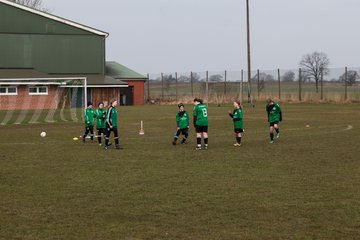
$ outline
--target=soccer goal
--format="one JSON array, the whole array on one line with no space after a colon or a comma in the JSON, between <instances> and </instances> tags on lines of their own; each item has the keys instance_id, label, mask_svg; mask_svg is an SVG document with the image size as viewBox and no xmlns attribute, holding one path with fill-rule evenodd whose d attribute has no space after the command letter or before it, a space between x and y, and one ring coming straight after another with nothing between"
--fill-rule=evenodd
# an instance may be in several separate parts
<instances>
[{"instance_id":1,"label":"soccer goal","mask_svg":"<svg viewBox=\"0 0 360 240\"><path fill-rule=\"evenodd\" d=\"M85 77L69 78L6 78L0 79L0 125L13 124L38 123L47 122L78 121L82 119L82 114L87 102L87 81Z\"/></svg>"}]
</instances>

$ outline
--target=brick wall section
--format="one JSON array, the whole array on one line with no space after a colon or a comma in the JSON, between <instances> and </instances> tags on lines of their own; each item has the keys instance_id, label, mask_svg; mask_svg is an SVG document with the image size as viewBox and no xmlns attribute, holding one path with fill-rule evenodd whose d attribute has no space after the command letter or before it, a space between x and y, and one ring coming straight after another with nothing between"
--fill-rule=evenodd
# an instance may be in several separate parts
<instances>
[{"instance_id":1,"label":"brick wall section","mask_svg":"<svg viewBox=\"0 0 360 240\"><path fill-rule=\"evenodd\" d=\"M144 87L145 81L138 81L140 80L135 81L127 80L123 80L123 81L128 83L129 87L132 86L133 86L133 90L134 94L133 98L134 102L134 105L143 105L144 103Z\"/></svg>"},{"instance_id":2,"label":"brick wall section","mask_svg":"<svg viewBox=\"0 0 360 240\"><path fill-rule=\"evenodd\" d=\"M0 95L0 110L22 110L22 109L26 110L47 109L56 109L58 105L59 97L60 99L62 89L58 90L57 86L49 86L48 91L48 95L29 95L28 86L18 86L17 90L18 94L13 96Z\"/></svg>"}]
</instances>

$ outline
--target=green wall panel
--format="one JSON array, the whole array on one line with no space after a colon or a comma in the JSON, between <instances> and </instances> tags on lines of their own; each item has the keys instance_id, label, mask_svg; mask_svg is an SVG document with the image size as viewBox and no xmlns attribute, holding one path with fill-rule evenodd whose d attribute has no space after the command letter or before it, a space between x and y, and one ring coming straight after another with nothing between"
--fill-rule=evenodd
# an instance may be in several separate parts
<instances>
[{"instance_id":1,"label":"green wall panel","mask_svg":"<svg viewBox=\"0 0 360 240\"><path fill-rule=\"evenodd\" d=\"M104 38L96 35L43 35L21 34L0 34L0 67L5 68L33 68L40 71L48 73L97 73L104 74L104 59L105 53Z\"/></svg>"}]
</instances>

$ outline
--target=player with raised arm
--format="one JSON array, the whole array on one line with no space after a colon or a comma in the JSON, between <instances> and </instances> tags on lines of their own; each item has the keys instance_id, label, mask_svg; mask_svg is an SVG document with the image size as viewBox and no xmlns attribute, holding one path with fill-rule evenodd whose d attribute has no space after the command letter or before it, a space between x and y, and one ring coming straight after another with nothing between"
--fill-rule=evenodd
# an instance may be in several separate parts
<instances>
[{"instance_id":1,"label":"player with raised arm","mask_svg":"<svg viewBox=\"0 0 360 240\"><path fill-rule=\"evenodd\" d=\"M270 125L269 129L270 135L270 142L271 144L274 143L274 128L276 132L276 137L277 139L280 138L279 123L280 122L282 121L282 111L279 104L276 102L274 102L270 97L267 101L266 109L268 117L268 121Z\"/></svg>"},{"instance_id":2,"label":"player with raised arm","mask_svg":"<svg viewBox=\"0 0 360 240\"><path fill-rule=\"evenodd\" d=\"M193 123L196 130L196 139L197 141L196 150L201 150L202 148L201 143L201 139L203 136L204 144L204 149L207 150L208 148L208 116L207 107L204 103L203 105L203 100L195 97L194 102L193 119Z\"/></svg>"},{"instance_id":3,"label":"player with raised arm","mask_svg":"<svg viewBox=\"0 0 360 240\"><path fill-rule=\"evenodd\" d=\"M181 133L184 137L181 142L181 144L185 144L188 137L189 123L189 116L187 112L184 107L184 104L180 103L179 105L178 103L179 111L176 115L177 132L176 133L173 140L172 144L175 145Z\"/></svg>"},{"instance_id":4,"label":"player with raised arm","mask_svg":"<svg viewBox=\"0 0 360 240\"><path fill-rule=\"evenodd\" d=\"M117 100L113 100L110 102L110 106L108 109L106 113L106 119L105 138L105 144L104 149L107 150L109 146L109 140L111 132L115 133L114 134L115 147L116 149L120 149L119 139L117 127L117 111L116 107L118 103Z\"/></svg>"},{"instance_id":5,"label":"player with raised arm","mask_svg":"<svg viewBox=\"0 0 360 240\"><path fill-rule=\"evenodd\" d=\"M234 145L235 147L239 147L241 146L241 142L243 130L243 113L241 103L238 101L234 101L233 104L234 108L233 112L229 111L229 116L232 118L234 127L235 136L236 142Z\"/></svg>"}]
</instances>

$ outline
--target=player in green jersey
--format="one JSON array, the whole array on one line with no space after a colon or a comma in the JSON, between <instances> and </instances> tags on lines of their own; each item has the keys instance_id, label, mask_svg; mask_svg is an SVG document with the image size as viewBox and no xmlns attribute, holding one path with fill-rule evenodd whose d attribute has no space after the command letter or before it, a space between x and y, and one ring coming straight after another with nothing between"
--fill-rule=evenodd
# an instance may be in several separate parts
<instances>
[{"instance_id":1,"label":"player in green jersey","mask_svg":"<svg viewBox=\"0 0 360 240\"><path fill-rule=\"evenodd\" d=\"M238 101L234 101L233 104L234 108L233 112L229 111L229 116L232 118L234 126L234 130L235 134L236 142L234 145L236 147L240 147L241 145L241 141L243 130L243 113L241 103Z\"/></svg>"},{"instance_id":2,"label":"player in green jersey","mask_svg":"<svg viewBox=\"0 0 360 240\"><path fill-rule=\"evenodd\" d=\"M193 120L194 126L196 130L196 137L197 141L196 150L201 150L201 139L203 136L204 142L204 149L207 150L208 148L208 116L207 107L204 103L203 105L203 100L195 97L194 101Z\"/></svg>"},{"instance_id":3,"label":"player in green jersey","mask_svg":"<svg viewBox=\"0 0 360 240\"><path fill-rule=\"evenodd\" d=\"M270 143L274 143L274 128L276 132L276 138L280 138L279 123L280 122L282 121L282 111L278 103L273 101L270 97L267 101L266 109L268 117L268 121L270 125Z\"/></svg>"},{"instance_id":4,"label":"player in green jersey","mask_svg":"<svg viewBox=\"0 0 360 240\"><path fill-rule=\"evenodd\" d=\"M178 104L179 110L179 111L176 115L177 132L176 133L173 140L172 144L175 145L176 145L176 141L177 141L181 133L184 137L181 142L181 144L184 144L186 141L188 137L189 123L189 115L186 110L185 112L184 106L182 103Z\"/></svg>"},{"instance_id":5,"label":"player in green jersey","mask_svg":"<svg viewBox=\"0 0 360 240\"><path fill-rule=\"evenodd\" d=\"M105 144L104 149L107 150L110 144L109 145L109 141L110 133L113 132L114 134L115 147L116 149L120 149L119 139L117 127L117 111L116 107L118 103L117 100L113 100L110 102L110 106L108 109L106 113L106 119L105 138Z\"/></svg>"},{"instance_id":6,"label":"player in green jersey","mask_svg":"<svg viewBox=\"0 0 360 240\"><path fill-rule=\"evenodd\" d=\"M93 142L94 132L93 126L94 124L94 113L93 106L91 102L88 102L87 107L85 110L84 115L85 131L82 136L82 141L85 142L86 137L90 132L90 136L91 142Z\"/></svg>"},{"instance_id":7,"label":"player in green jersey","mask_svg":"<svg viewBox=\"0 0 360 240\"><path fill-rule=\"evenodd\" d=\"M103 145L102 144L102 135L105 135L106 121L105 122L106 116L106 111L104 108L104 103L100 102L98 105L98 109L95 112L96 123L97 135L99 146Z\"/></svg>"}]
</instances>

